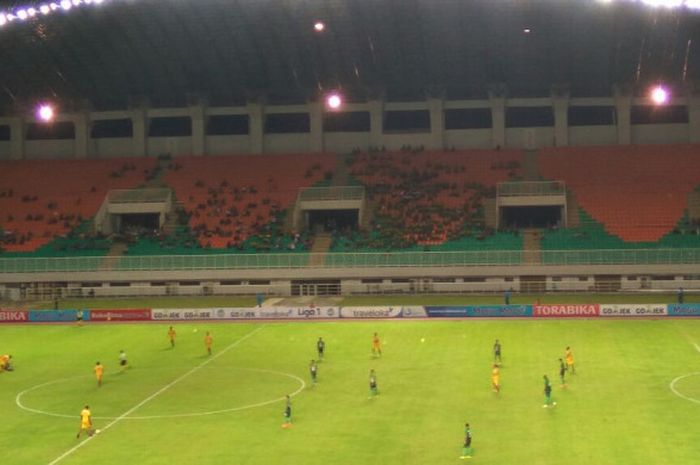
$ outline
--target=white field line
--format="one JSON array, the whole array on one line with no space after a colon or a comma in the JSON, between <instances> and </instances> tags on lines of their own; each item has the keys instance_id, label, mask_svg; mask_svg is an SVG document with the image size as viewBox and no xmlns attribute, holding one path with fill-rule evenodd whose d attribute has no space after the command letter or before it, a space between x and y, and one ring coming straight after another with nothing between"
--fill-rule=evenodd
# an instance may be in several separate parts
<instances>
[{"instance_id":1,"label":"white field line","mask_svg":"<svg viewBox=\"0 0 700 465\"><path fill-rule=\"evenodd\" d=\"M700 352L700 345L699 345L696 343L693 344L697 351Z\"/></svg>"},{"instance_id":2,"label":"white field line","mask_svg":"<svg viewBox=\"0 0 700 465\"><path fill-rule=\"evenodd\" d=\"M264 327L260 326L237 340L216 354L208 358L203 362L190 370L152 394L119 416L103 427L101 431L103 432L115 425L135 411L161 394L176 384L202 368L259 331ZM97 436L93 435L84 440L62 454L52 461L47 465L55 465L88 443Z\"/></svg>"}]
</instances>

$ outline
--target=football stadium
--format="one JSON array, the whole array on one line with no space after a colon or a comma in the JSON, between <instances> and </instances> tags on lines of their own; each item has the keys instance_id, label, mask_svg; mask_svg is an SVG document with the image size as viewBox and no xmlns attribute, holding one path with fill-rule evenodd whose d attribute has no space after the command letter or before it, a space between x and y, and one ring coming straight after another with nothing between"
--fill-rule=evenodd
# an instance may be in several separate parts
<instances>
[{"instance_id":1,"label":"football stadium","mask_svg":"<svg viewBox=\"0 0 700 465\"><path fill-rule=\"evenodd\" d=\"M340 464L430 465L473 462L485 465L693 465L700 459L700 0L0 0L0 449L1 465Z\"/></svg>"}]
</instances>

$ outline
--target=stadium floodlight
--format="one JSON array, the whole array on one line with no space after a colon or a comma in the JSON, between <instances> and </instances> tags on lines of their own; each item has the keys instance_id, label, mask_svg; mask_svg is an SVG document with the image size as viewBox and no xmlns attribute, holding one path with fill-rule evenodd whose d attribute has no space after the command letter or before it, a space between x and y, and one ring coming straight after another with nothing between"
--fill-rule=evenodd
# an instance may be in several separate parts
<instances>
[{"instance_id":1,"label":"stadium floodlight","mask_svg":"<svg viewBox=\"0 0 700 465\"><path fill-rule=\"evenodd\" d=\"M6 17L4 13L0 13L0 27L5 25L7 22L7 21Z\"/></svg>"},{"instance_id":2,"label":"stadium floodlight","mask_svg":"<svg viewBox=\"0 0 700 465\"><path fill-rule=\"evenodd\" d=\"M44 4L39 7L39 11L44 15L48 15L49 14L51 10L49 5L48 4Z\"/></svg>"},{"instance_id":3,"label":"stadium floodlight","mask_svg":"<svg viewBox=\"0 0 700 465\"><path fill-rule=\"evenodd\" d=\"M670 97L670 93L666 88L661 85L657 85L651 89L650 94L650 98L652 102L656 105L663 105L669 102Z\"/></svg>"},{"instance_id":4,"label":"stadium floodlight","mask_svg":"<svg viewBox=\"0 0 700 465\"><path fill-rule=\"evenodd\" d=\"M325 29L325 25L323 22L319 21L316 21L314 25L314 30L317 32L323 32Z\"/></svg>"},{"instance_id":5,"label":"stadium floodlight","mask_svg":"<svg viewBox=\"0 0 700 465\"><path fill-rule=\"evenodd\" d=\"M25 20L28 18L28 14L26 10L22 9L20 9L16 11L16 13L17 17L21 20Z\"/></svg>"},{"instance_id":6,"label":"stadium floodlight","mask_svg":"<svg viewBox=\"0 0 700 465\"><path fill-rule=\"evenodd\" d=\"M61 7L57 4L52 2L50 5L50 8L53 12Z\"/></svg>"},{"instance_id":7,"label":"stadium floodlight","mask_svg":"<svg viewBox=\"0 0 700 465\"><path fill-rule=\"evenodd\" d=\"M335 111L339 110L342 105L343 101L342 96L337 93L330 93L326 98L326 105L329 110Z\"/></svg>"},{"instance_id":8,"label":"stadium floodlight","mask_svg":"<svg viewBox=\"0 0 700 465\"><path fill-rule=\"evenodd\" d=\"M36 115L37 119L43 122L50 122L54 120L55 114L54 108L49 104L44 103L39 105L36 111Z\"/></svg>"},{"instance_id":9,"label":"stadium floodlight","mask_svg":"<svg viewBox=\"0 0 700 465\"><path fill-rule=\"evenodd\" d=\"M81 0L72 0L73 7L74 6L78 6L82 3Z\"/></svg>"},{"instance_id":10,"label":"stadium floodlight","mask_svg":"<svg viewBox=\"0 0 700 465\"><path fill-rule=\"evenodd\" d=\"M61 0L60 5L61 8L66 11L70 10L72 7L73 6L70 0Z\"/></svg>"},{"instance_id":11,"label":"stadium floodlight","mask_svg":"<svg viewBox=\"0 0 700 465\"><path fill-rule=\"evenodd\" d=\"M37 10L35 8L31 7L27 9L27 14L30 16L28 17L33 17L37 14Z\"/></svg>"}]
</instances>

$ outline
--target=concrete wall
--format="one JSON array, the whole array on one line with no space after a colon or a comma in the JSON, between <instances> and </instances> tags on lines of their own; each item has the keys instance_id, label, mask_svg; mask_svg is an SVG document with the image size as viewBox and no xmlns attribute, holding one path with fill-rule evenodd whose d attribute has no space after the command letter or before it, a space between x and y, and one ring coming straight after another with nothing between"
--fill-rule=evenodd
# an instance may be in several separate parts
<instances>
[{"instance_id":1,"label":"concrete wall","mask_svg":"<svg viewBox=\"0 0 700 465\"><path fill-rule=\"evenodd\" d=\"M569 145L574 146L586 146L599 145L608 146L617 144L617 130L615 126L611 125L612 126L585 126L569 127L568 131Z\"/></svg>"},{"instance_id":2,"label":"concrete wall","mask_svg":"<svg viewBox=\"0 0 700 465\"><path fill-rule=\"evenodd\" d=\"M455 147L460 149L493 147L528 148L563 146L634 144L663 144L700 142L700 97L679 96L670 103L675 106L687 106L689 118L688 124L631 125L630 110L634 105L648 105L647 100L618 93L611 97L571 98L565 95L527 99L493 96L488 100L469 100L449 101L435 98L416 102L393 102L373 101L346 105L346 110L368 112L370 116L370 132L323 133L323 110L318 101L307 104L280 106L252 103L238 107L211 107L201 104L180 108L138 108L129 110L58 115L56 121L71 121L75 126L77 135L86 135L91 121L115 119L132 119L133 138L94 139L82 136L74 140L54 140L24 141L24 127L33 120L31 115L0 117L0 124L11 126L11 141L0 141L0 159L76 158L80 157L101 158L120 156L156 156L165 152L176 156L185 154L208 155L253 153L328 152L348 153L354 148L384 147L393 151L407 145L433 150ZM488 129L445 130L444 109L490 108L493 127ZM508 107L548 107L553 107L554 125L550 127L505 128L505 114ZM429 129L415 132L389 133L384 132L385 111L425 110L431 115ZM568 126L568 106L602 106L615 108L616 123L608 126ZM295 134L264 134L265 114L309 113L310 132ZM235 115L248 114L250 134L246 135L210 136L205 135L206 119L209 115ZM148 137L148 122L155 117L190 117L193 123L191 137Z\"/></svg>"},{"instance_id":3,"label":"concrete wall","mask_svg":"<svg viewBox=\"0 0 700 465\"><path fill-rule=\"evenodd\" d=\"M632 125L631 130L633 144L658 144L687 143L689 140L689 128L687 124L661 124L659 125Z\"/></svg>"}]
</instances>

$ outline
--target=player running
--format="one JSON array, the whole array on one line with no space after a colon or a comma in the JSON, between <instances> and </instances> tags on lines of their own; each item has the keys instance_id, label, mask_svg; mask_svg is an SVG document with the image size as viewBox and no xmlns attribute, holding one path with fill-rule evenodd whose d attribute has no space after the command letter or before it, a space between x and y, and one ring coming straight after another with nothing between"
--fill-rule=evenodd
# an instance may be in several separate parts
<instances>
[{"instance_id":1,"label":"player running","mask_svg":"<svg viewBox=\"0 0 700 465\"><path fill-rule=\"evenodd\" d=\"M292 425L292 414L291 399L289 395L287 395L286 398L286 405L284 413L285 422L282 424L282 428L289 429Z\"/></svg>"},{"instance_id":2,"label":"player running","mask_svg":"<svg viewBox=\"0 0 700 465\"><path fill-rule=\"evenodd\" d=\"M325 343L322 339L320 336L317 342L317 348L318 358L319 362L323 360L325 348Z\"/></svg>"},{"instance_id":3,"label":"player running","mask_svg":"<svg viewBox=\"0 0 700 465\"><path fill-rule=\"evenodd\" d=\"M376 373L375 373L374 369L371 369L369 375L369 382L370 396L369 398L371 399L375 397L379 394L378 390Z\"/></svg>"},{"instance_id":4,"label":"player running","mask_svg":"<svg viewBox=\"0 0 700 465\"><path fill-rule=\"evenodd\" d=\"M174 330L173 326L170 326L168 331L167 334L170 341L171 347L172 348L176 347L175 346L176 331Z\"/></svg>"},{"instance_id":5,"label":"player running","mask_svg":"<svg viewBox=\"0 0 700 465\"><path fill-rule=\"evenodd\" d=\"M500 392L500 370L498 365L494 363L492 370L492 385L493 391L497 393Z\"/></svg>"},{"instance_id":6,"label":"player running","mask_svg":"<svg viewBox=\"0 0 700 465\"><path fill-rule=\"evenodd\" d=\"M12 355L6 354L0 356L0 372L5 371L13 371L13 368L10 362L11 358L12 360Z\"/></svg>"},{"instance_id":7,"label":"player running","mask_svg":"<svg viewBox=\"0 0 700 465\"><path fill-rule=\"evenodd\" d=\"M501 345L498 339L496 339L494 345L493 344L494 363L501 364Z\"/></svg>"},{"instance_id":8,"label":"player running","mask_svg":"<svg viewBox=\"0 0 700 465\"><path fill-rule=\"evenodd\" d=\"M89 406L85 405L84 409L80 413L81 425L78 433L76 437L79 439L83 430L87 432L88 436L92 436L93 432L92 429L92 425L91 414Z\"/></svg>"},{"instance_id":9,"label":"player running","mask_svg":"<svg viewBox=\"0 0 700 465\"><path fill-rule=\"evenodd\" d=\"M562 388L566 388L567 386L565 380L565 375L567 370L567 366L561 358L559 358L560 365L559 370L559 374L561 382L561 386Z\"/></svg>"},{"instance_id":10,"label":"player running","mask_svg":"<svg viewBox=\"0 0 700 465\"><path fill-rule=\"evenodd\" d=\"M465 423L465 438L461 456L459 457L462 459L470 459L472 455L472 447L471 449L472 436L469 423Z\"/></svg>"},{"instance_id":11,"label":"player running","mask_svg":"<svg viewBox=\"0 0 700 465\"><path fill-rule=\"evenodd\" d=\"M207 350L208 355L212 356L212 352L213 338L210 333L211 332L206 332L205 338L204 339L204 343Z\"/></svg>"},{"instance_id":12,"label":"player running","mask_svg":"<svg viewBox=\"0 0 700 465\"><path fill-rule=\"evenodd\" d=\"M94 371L97 382L97 386L101 388L104 369L103 365L98 361L97 360L95 367L94 366Z\"/></svg>"},{"instance_id":13,"label":"player running","mask_svg":"<svg viewBox=\"0 0 700 465\"><path fill-rule=\"evenodd\" d=\"M381 346L381 342L377 332L375 332L373 337L372 344L372 355L375 357L380 356L382 355Z\"/></svg>"},{"instance_id":14,"label":"player running","mask_svg":"<svg viewBox=\"0 0 700 465\"><path fill-rule=\"evenodd\" d=\"M312 380L312 384L315 385L317 381L317 364L315 360L311 360L309 369L310 371L310 375Z\"/></svg>"},{"instance_id":15,"label":"player running","mask_svg":"<svg viewBox=\"0 0 700 465\"><path fill-rule=\"evenodd\" d=\"M574 360L572 352L570 348L571 347L566 347L565 356L567 367L567 368L571 373L572 375L575 374Z\"/></svg>"},{"instance_id":16,"label":"player running","mask_svg":"<svg viewBox=\"0 0 700 465\"><path fill-rule=\"evenodd\" d=\"M551 384L547 376L545 375L543 376L544 382L544 386L545 402L542 408L546 408L550 406L556 406L556 402L552 400L551 394L552 390Z\"/></svg>"}]
</instances>

